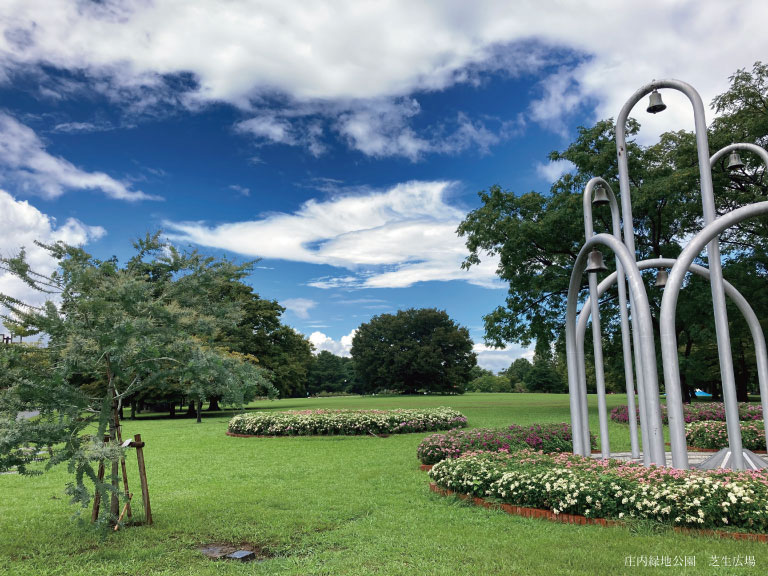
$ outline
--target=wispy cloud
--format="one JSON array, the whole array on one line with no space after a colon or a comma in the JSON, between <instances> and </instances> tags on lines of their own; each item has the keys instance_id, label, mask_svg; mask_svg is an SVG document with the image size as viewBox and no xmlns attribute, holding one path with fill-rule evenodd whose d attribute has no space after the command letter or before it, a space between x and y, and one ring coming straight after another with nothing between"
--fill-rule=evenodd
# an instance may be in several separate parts
<instances>
[{"instance_id":1,"label":"wispy cloud","mask_svg":"<svg viewBox=\"0 0 768 576\"><path fill-rule=\"evenodd\" d=\"M567 160L558 160L556 161L551 161L547 164L537 163L535 168L538 175L549 183L553 183L565 174L572 171L575 167L573 163Z\"/></svg>"},{"instance_id":2,"label":"wispy cloud","mask_svg":"<svg viewBox=\"0 0 768 576\"><path fill-rule=\"evenodd\" d=\"M304 298L294 298L290 299L281 300L281 305L301 319L308 319L310 316L309 311L317 306L317 302L313 300Z\"/></svg>"},{"instance_id":3,"label":"wispy cloud","mask_svg":"<svg viewBox=\"0 0 768 576\"><path fill-rule=\"evenodd\" d=\"M89 133L109 131L114 129L113 125L107 122L98 122L94 123L90 122L63 122L55 125L52 131L59 133Z\"/></svg>"},{"instance_id":4,"label":"wispy cloud","mask_svg":"<svg viewBox=\"0 0 768 576\"><path fill-rule=\"evenodd\" d=\"M56 221L27 202L17 200L7 192L0 190L0 213L2 220L3 241L2 254L8 256L16 254L21 248L25 248L28 261L34 271L48 275L56 268L56 262L50 258L47 252L35 244L35 240L45 243L61 241L74 245L82 245L104 236L106 232L101 226L89 226L73 218L68 219L61 225L57 225ZM0 292L31 304L40 304L44 299L40 293L35 291L15 277L5 272L0 271Z\"/></svg>"},{"instance_id":5,"label":"wispy cloud","mask_svg":"<svg viewBox=\"0 0 768 576\"><path fill-rule=\"evenodd\" d=\"M99 190L111 198L128 201L155 200L160 198L138 191L102 172L89 172L79 168L60 156L55 156L47 152L43 143L34 131L8 114L0 113L0 177L17 185L20 190L30 193L52 198L60 196L69 190Z\"/></svg>"},{"instance_id":6,"label":"wispy cloud","mask_svg":"<svg viewBox=\"0 0 768 576\"><path fill-rule=\"evenodd\" d=\"M532 361L534 350L531 348L525 348L515 344L509 345L504 348L493 348L481 343L476 343L472 349L477 355L477 362L480 367L491 370L495 372L506 369L516 360L520 358L525 358Z\"/></svg>"},{"instance_id":7,"label":"wispy cloud","mask_svg":"<svg viewBox=\"0 0 768 576\"><path fill-rule=\"evenodd\" d=\"M250 188L239 185L236 185L232 184L234 185L229 185L229 189L230 189L238 193L239 195L247 197L250 196Z\"/></svg>"},{"instance_id":8,"label":"wispy cloud","mask_svg":"<svg viewBox=\"0 0 768 576\"><path fill-rule=\"evenodd\" d=\"M489 258L467 272L459 266L468 253L462 240L457 235L455 230L464 217L464 211L447 203L444 195L454 185L449 182L426 182L416 181L397 185L389 190L343 195L324 201L309 200L294 214L272 214L258 220L209 226L199 222L166 222L165 226L172 238L209 247L221 248L247 256L329 265L346 269L347 273L313 280L309 285L320 288L364 288L408 287L418 282L460 280L487 287L500 287L495 275L498 259Z\"/></svg>"}]
</instances>

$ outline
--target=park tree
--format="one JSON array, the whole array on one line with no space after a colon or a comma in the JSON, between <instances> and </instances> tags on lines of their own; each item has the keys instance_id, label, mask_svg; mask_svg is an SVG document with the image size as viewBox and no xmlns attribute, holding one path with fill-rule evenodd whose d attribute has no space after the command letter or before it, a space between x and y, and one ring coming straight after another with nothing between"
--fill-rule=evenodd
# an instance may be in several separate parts
<instances>
[{"instance_id":1,"label":"park tree","mask_svg":"<svg viewBox=\"0 0 768 576\"><path fill-rule=\"evenodd\" d=\"M360 384L366 393L385 389L411 394L421 391L437 393L461 393L469 380L472 367L476 365L476 357L468 330L455 324L445 311L434 309L406 309L393 314L382 314L361 325L353 338L351 352Z\"/></svg>"},{"instance_id":2,"label":"park tree","mask_svg":"<svg viewBox=\"0 0 768 576\"><path fill-rule=\"evenodd\" d=\"M343 392L348 392L352 386L352 382L350 378L349 364L351 363L351 359L338 356L326 350L322 350L313 359L309 369L308 377L307 392L311 394L316 394L322 392L338 393Z\"/></svg>"},{"instance_id":3,"label":"park tree","mask_svg":"<svg viewBox=\"0 0 768 576\"><path fill-rule=\"evenodd\" d=\"M480 193L481 206L469 213L457 230L466 239L469 255L463 264L466 269L479 263L484 254L499 256L498 276L510 285L505 303L484 316L486 341L498 347L512 341L528 345L533 341L562 342L567 290L573 263L584 241L582 194L587 182L596 175L604 178L618 195L618 175L613 120L601 120L591 127L579 128L576 140L561 151L551 152L550 161L570 161L574 169L557 180L548 193L532 192L516 194L496 186ZM627 122L627 152L638 260L655 257L676 257L689 237L701 229L702 220L695 138L690 131L667 132L654 145L640 145L636 140L641 125L632 118ZM729 90L714 99L713 106L718 115L709 129L711 152L733 142L750 142L765 146L768 121L768 67L757 62L751 71L740 70L732 76ZM677 327L689 388L719 382L717 358L712 356L711 317L700 312L711 309L711 298L705 305L706 285L697 277L688 282L677 313ZM724 272L744 294L765 280L768 219L757 218L727 232L721 239L725 259ZM745 168L729 173L723 160L713 170L717 210L720 214L746 204L766 199L768 192L764 167L754 155L744 154ZM601 301L607 378L615 383L623 382L616 289L605 294ZM734 309L730 311L734 357L742 358L739 398L746 399L749 364L749 335ZM606 206L594 210L595 232L611 232L610 210ZM652 287L652 277L645 278L656 326L662 292ZM762 321L768 320L768 305L760 295L752 304ZM613 255L603 250L609 269L614 267ZM583 289L587 282L586 274L582 279ZM698 262L707 265L703 255Z\"/></svg>"},{"instance_id":4,"label":"park tree","mask_svg":"<svg viewBox=\"0 0 768 576\"><path fill-rule=\"evenodd\" d=\"M504 372L504 374L510 382L511 387L513 391L527 391L526 383L526 378L531 369L531 362L527 359L522 357L513 361L510 365Z\"/></svg>"},{"instance_id":5,"label":"park tree","mask_svg":"<svg viewBox=\"0 0 768 576\"><path fill-rule=\"evenodd\" d=\"M135 242L136 256L121 268L116 259L98 260L80 248L59 243L42 246L58 264L57 270L45 277L32 269L23 251L17 256L0 259L0 266L46 296L45 304L34 305L0 294L0 302L8 309L2 320L47 338L47 346L36 354L45 354L49 368L45 373L17 371L0 398L0 469L22 461L26 444L46 448L52 452L46 468L67 461L74 478L67 488L73 502L86 506L95 490L105 499L111 495L110 508L102 507L103 518L114 522L118 509L117 466L119 459L117 416L121 402L148 386L174 386L181 382L197 400L217 393L236 405L254 394L275 395L275 391L259 367L240 356L227 353L216 344L220 330L239 321L241 313L238 302L216 297L221 284L246 276L251 266L201 256L197 252L183 253L161 242L156 234ZM112 474L103 482L98 479L93 465L102 460L111 462ZM23 409L39 409L40 417L30 420L16 420L16 414ZM25 355L16 353L10 365L23 365ZM110 443L101 441L106 433Z\"/></svg>"}]
</instances>

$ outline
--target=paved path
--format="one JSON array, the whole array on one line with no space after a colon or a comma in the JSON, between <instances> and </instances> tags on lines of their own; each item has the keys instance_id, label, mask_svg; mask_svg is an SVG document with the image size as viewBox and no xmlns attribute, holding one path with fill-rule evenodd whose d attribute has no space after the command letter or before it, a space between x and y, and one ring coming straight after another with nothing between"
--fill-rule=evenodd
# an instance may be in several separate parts
<instances>
[{"instance_id":1,"label":"paved path","mask_svg":"<svg viewBox=\"0 0 768 576\"><path fill-rule=\"evenodd\" d=\"M689 451L688 456L689 464L693 466L699 464L715 454L712 452L697 452ZM633 459L631 453L632 452L620 452L616 453L612 453L611 457L616 459L642 462L642 458L638 459ZM666 452L666 459L667 465L672 466L672 461L671 452ZM593 452L592 457L596 458L600 458L600 453L594 454Z\"/></svg>"}]
</instances>

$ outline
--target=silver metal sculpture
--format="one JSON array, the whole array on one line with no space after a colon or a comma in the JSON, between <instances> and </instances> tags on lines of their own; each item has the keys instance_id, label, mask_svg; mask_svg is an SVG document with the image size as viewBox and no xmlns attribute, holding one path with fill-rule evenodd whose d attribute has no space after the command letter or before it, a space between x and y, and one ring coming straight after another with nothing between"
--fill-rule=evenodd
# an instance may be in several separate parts
<instances>
[{"instance_id":1,"label":"silver metal sculpture","mask_svg":"<svg viewBox=\"0 0 768 576\"><path fill-rule=\"evenodd\" d=\"M661 336L673 467L688 468L674 320L677 297L686 273L690 271L710 278L729 444L723 455L711 458L704 466L728 466L737 469L767 467L767 463L742 447L725 299L726 291L745 316L755 344L763 414L768 415L768 355L762 330L752 309L735 288L723 280L718 240L719 233L743 219L768 211L757 204L737 210L715 222L715 207L711 168L717 160L730 153L728 170L741 169L744 165L736 150L746 150L757 153L768 168L768 152L753 144L731 144L708 158L708 144L703 104L699 95L689 84L676 80L663 80L643 86L626 102L617 119L616 134L622 219L612 190L603 179L595 178L589 182L584 192L585 243L574 268L569 288L566 318L566 343L575 454L589 454L590 444L583 343L587 319L592 318L602 458L610 457L598 300L603 291L618 280L624 359L631 429L632 455L637 458L637 436L632 379L632 347L637 360L635 364L644 464L665 464L665 457L652 330L648 335L647 324L650 312L644 286L639 277L639 270L654 267L659 269L656 286L665 286L661 315L662 327ZM693 107L703 211L705 227L689 244L677 260L657 259L636 263L626 144L626 123L630 111L639 100L650 93L648 112L657 113L666 109L658 88L671 88L686 94ZM590 265L583 269L586 251L598 244L609 246L617 256L617 271L598 286L594 251L590 253ZM612 235L594 235L591 204L611 204ZM583 271L589 272L589 297L576 323L575 303ZM707 248L709 271L692 263L705 244ZM630 330L626 303L625 273L630 282L629 305L634 317ZM621 237L622 220L624 250L615 248ZM768 422L765 418L765 436L768 443ZM672 267L672 274L666 279L666 267ZM632 330L639 331L639 337L632 337ZM649 350L654 352L652 362Z\"/></svg>"}]
</instances>

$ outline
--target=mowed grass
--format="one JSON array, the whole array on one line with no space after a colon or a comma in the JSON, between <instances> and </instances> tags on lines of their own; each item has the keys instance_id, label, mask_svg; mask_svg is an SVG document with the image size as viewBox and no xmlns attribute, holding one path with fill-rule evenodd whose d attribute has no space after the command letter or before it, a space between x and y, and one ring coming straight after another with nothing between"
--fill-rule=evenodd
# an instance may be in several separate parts
<instances>
[{"instance_id":1,"label":"mowed grass","mask_svg":"<svg viewBox=\"0 0 768 576\"><path fill-rule=\"evenodd\" d=\"M394 574L479 575L636 574L648 571L670 574L765 574L768 570L768 545L659 531L651 526L615 527L573 526L511 516L430 493L427 474L418 470L416 448L425 434L394 435L387 437L233 438L226 436L227 414L202 421L150 419L124 422L125 436L140 433L147 444L145 452L155 526L135 526L105 537L72 520L73 508L67 504L62 488L69 478L63 467L38 477L0 476L0 574L124 575L185 574ZM249 409L272 410L319 408L386 408L448 405L464 412L472 428L569 420L568 395L469 394L458 397L390 397L298 399L255 403ZM196 549L208 542L246 543L264 548L273 557L256 563L211 562ZM695 557L696 568L640 568L624 566L627 556ZM756 567L710 568L713 557L754 557ZM611 424L613 449L629 450L627 426ZM131 489L139 498L134 453L129 455ZM591 396L592 430L597 431L596 400ZM625 396L608 396L611 407L625 402Z\"/></svg>"}]
</instances>

